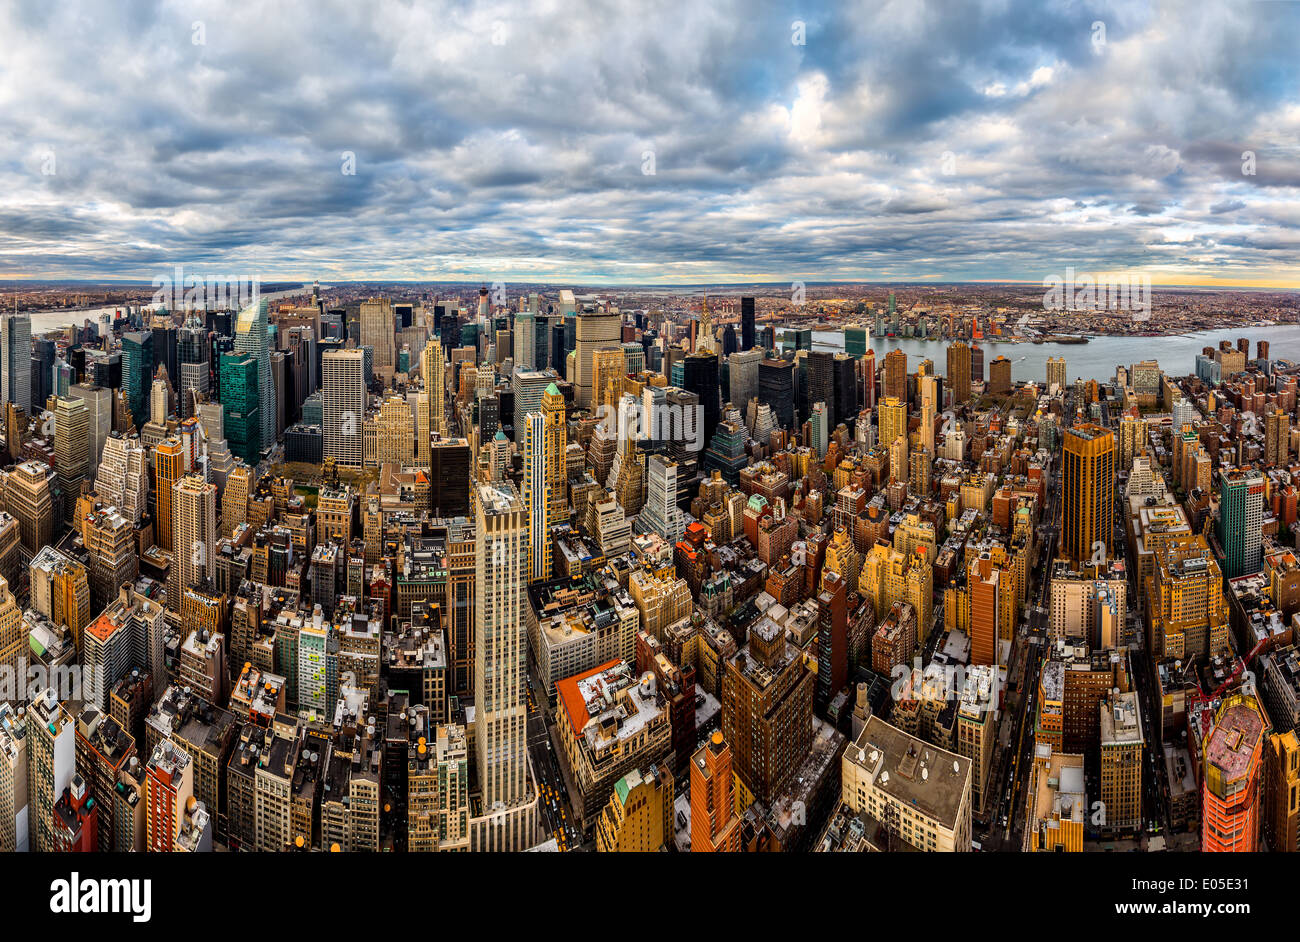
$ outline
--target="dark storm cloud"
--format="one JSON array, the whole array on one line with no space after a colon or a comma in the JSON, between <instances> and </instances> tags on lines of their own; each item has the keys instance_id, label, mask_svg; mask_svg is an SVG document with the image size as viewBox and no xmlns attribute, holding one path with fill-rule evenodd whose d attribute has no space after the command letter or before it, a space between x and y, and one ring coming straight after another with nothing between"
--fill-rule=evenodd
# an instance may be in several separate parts
<instances>
[{"instance_id":1,"label":"dark storm cloud","mask_svg":"<svg viewBox=\"0 0 1300 942\"><path fill-rule=\"evenodd\" d=\"M296 2L251 8L200 3L11 4L0 11L0 32L11 38L0 66L0 276L150 276L179 262L275 277L634 280L1037 279L1070 266L1246 280L1292 278L1300 257L1300 112L1294 44L1300 33L1300 4L1103 3L1086 9L1067 0L816 3L573 3L541 16L520 3Z\"/></svg>"}]
</instances>

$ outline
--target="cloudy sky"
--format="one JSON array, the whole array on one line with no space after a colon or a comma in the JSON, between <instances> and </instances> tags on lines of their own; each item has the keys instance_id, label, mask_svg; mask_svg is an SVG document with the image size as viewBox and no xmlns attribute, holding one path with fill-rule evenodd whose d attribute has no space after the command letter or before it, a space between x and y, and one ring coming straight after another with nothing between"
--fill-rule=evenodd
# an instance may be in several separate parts
<instances>
[{"instance_id":1,"label":"cloudy sky","mask_svg":"<svg viewBox=\"0 0 1300 942\"><path fill-rule=\"evenodd\" d=\"M1085 3L1068 0L818 3L806 0L639 3L626 0L508 3L349 0L340 3L88 2L8 0L0 11L0 278L151 278L178 263L200 273L331 280L354 278L656 282L827 280L1040 280L1063 271L1148 272L1157 283L1300 285L1300 3L1275 0Z\"/></svg>"}]
</instances>

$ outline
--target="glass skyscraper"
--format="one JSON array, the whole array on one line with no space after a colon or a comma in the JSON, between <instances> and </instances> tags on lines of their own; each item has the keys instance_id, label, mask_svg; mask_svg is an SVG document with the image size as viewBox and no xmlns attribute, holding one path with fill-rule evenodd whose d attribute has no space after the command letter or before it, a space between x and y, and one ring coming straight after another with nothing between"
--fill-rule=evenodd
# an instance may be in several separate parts
<instances>
[{"instance_id":1,"label":"glass skyscraper","mask_svg":"<svg viewBox=\"0 0 1300 942\"><path fill-rule=\"evenodd\" d=\"M265 408L260 409L260 447L268 447L275 442L276 434L273 379L271 374L268 321L268 302L263 298L256 306L249 306L240 312L237 322L234 349L238 352L250 354L257 363L257 378L258 388L267 401ZM223 405L225 399L223 390Z\"/></svg>"},{"instance_id":2,"label":"glass skyscraper","mask_svg":"<svg viewBox=\"0 0 1300 942\"><path fill-rule=\"evenodd\" d=\"M246 352L224 353L221 359L221 400L224 416L224 429L229 449L251 466L257 466L262 445L263 415L271 410L261 409L259 368L255 358Z\"/></svg>"}]
</instances>

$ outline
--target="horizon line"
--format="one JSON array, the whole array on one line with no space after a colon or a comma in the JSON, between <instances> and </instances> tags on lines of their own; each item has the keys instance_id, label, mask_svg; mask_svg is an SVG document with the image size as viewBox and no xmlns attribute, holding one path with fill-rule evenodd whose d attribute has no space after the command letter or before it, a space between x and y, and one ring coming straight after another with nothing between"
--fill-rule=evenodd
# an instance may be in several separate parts
<instances>
[{"instance_id":1,"label":"horizon line","mask_svg":"<svg viewBox=\"0 0 1300 942\"><path fill-rule=\"evenodd\" d=\"M329 290L349 285L391 284L420 285L432 284L489 287L496 283L504 283L509 291L511 286L547 286L564 285L581 288L611 289L729 287L789 287L793 282L782 280L738 280L650 282L626 281L583 281L575 279L516 280L490 279L432 279L361 277L346 279L329 279ZM1021 288L1046 287L1042 282L1021 279L905 280L835 279L827 280L795 279L804 286L885 287L920 287L1003 286ZM1187 282L1151 278L1152 288L1213 290L1217 291L1248 290L1300 293L1300 281L1280 283L1263 279L1236 281ZM139 281L135 277L91 278L0 276L0 286L8 288L25 286L75 284L125 288L157 288L152 279ZM306 289L322 279L287 276L256 280L261 284L292 287L301 283ZM1112 272L1079 271L1080 276L1101 277L1118 273ZM222 276L206 275L196 268L197 275L211 280Z\"/></svg>"}]
</instances>

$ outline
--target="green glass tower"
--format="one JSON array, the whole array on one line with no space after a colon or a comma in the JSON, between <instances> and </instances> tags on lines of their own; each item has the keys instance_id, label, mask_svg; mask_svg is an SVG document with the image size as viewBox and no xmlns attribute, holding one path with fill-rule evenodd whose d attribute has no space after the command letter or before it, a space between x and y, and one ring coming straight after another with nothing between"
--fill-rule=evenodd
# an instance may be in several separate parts
<instances>
[{"instance_id":1,"label":"green glass tower","mask_svg":"<svg viewBox=\"0 0 1300 942\"><path fill-rule=\"evenodd\" d=\"M125 390L131 415L137 429L141 429L149 419L149 398L154 372L154 350L152 333L144 331L124 333L122 337L122 383Z\"/></svg>"},{"instance_id":2,"label":"green glass tower","mask_svg":"<svg viewBox=\"0 0 1300 942\"><path fill-rule=\"evenodd\" d=\"M229 449L251 466L257 465L262 447L261 418L262 412L259 391L259 363L251 353L228 352L223 354L220 364L220 388L224 417L224 427Z\"/></svg>"}]
</instances>

